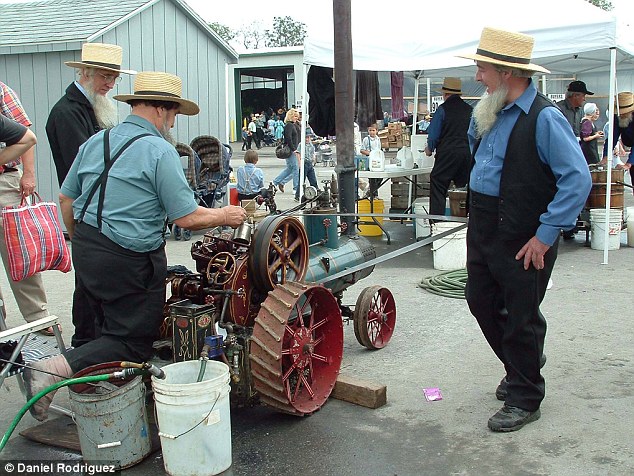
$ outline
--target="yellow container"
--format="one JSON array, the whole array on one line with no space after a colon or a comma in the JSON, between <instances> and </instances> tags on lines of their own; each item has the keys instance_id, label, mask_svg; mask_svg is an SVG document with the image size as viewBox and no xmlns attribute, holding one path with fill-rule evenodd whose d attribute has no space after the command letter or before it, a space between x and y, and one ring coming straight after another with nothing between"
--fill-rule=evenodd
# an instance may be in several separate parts
<instances>
[{"instance_id":1,"label":"yellow container","mask_svg":"<svg viewBox=\"0 0 634 476\"><path fill-rule=\"evenodd\" d=\"M371 213L371 205L369 199L358 200L358 205L359 221L372 222L372 217L362 215L362 213ZM363 236L380 236L382 232L381 228L377 225L359 224L359 234ZM384 202L380 199L373 199L373 213L384 214ZM376 220L383 225L383 217L376 217Z\"/></svg>"}]
</instances>

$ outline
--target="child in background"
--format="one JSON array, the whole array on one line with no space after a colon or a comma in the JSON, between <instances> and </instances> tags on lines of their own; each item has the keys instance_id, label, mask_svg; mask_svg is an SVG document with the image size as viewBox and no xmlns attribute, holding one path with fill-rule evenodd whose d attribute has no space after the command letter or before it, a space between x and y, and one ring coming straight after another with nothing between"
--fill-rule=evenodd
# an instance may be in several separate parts
<instances>
[{"instance_id":1,"label":"child in background","mask_svg":"<svg viewBox=\"0 0 634 476\"><path fill-rule=\"evenodd\" d=\"M375 125L370 125L368 128L368 133L369 135L363 138L360 152L361 154L369 157L372 150L381 150L381 140L377 134L377 129ZM372 191L374 198L378 197L378 189L381 184L382 179L378 178L369 178L370 186L370 190Z\"/></svg>"},{"instance_id":2,"label":"child in background","mask_svg":"<svg viewBox=\"0 0 634 476\"><path fill-rule=\"evenodd\" d=\"M238 168L236 173L238 197L239 200L247 200L252 199L260 195L265 198L268 196L268 191L264 186L264 175L262 170L256 166L259 159L258 154L255 150L246 150L244 157L245 165Z\"/></svg>"},{"instance_id":3,"label":"child in background","mask_svg":"<svg viewBox=\"0 0 634 476\"><path fill-rule=\"evenodd\" d=\"M241 135L243 142L241 151L242 150L243 151L248 150L247 141L248 143L248 133L247 128L245 125L242 129L242 131Z\"/></svg>"}]
</instances>

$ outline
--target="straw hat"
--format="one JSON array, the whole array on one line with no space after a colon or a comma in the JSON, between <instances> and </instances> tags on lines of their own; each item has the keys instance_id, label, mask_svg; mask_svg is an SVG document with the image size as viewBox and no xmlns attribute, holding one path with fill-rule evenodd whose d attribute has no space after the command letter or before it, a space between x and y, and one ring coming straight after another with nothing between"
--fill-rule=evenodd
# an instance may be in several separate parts
<instances>
[{"instance_id":1,"label":"straw hat","mask_svg":"<svg viewBox=\"0 0 634 476\"><path fill-rule=\"evenodd\" d=\"M65 62L65 65L75 68L97 68L120 73L133 74L137 72L133 70L121 70L122 56L122 48L116 45L97 43L84 43L82 47L82 56L80 62L71 61Z\"/></svg>"},{"instance_id":2,"label":"straw hat","mask_svg":"<svg viewBox=\"0 0 634 476\"><path fill-rule=\"evenodd\" d=\"M533 37L524 34L485 27L482 32L479 45L475 54L469 54L458 56L460 57L524 70L537 72L550 73L547 69L530 62L534 43Z\"/></svg>"},{"instance_id":3,"label":"straw hat","mask_svg":"<svg viewBox=\"0 0 634 476\"><path fill-rule=\"evenodd\" d=\"M620 115L625 114L634 111L634 94L631 92L620 92L617 96L617 101L615 114Z\"/></svg>"},{"instance_id":4,"label":"straw hat","mask_svg":"<svg viewBox=\"0 0 634 476\"><path fill-rule=\"evenodd\" d=\"M460 78L450 77L445 77L443 83L441 90L441 92L449 94L455 94L462 95L461 82Z\"/></svg>"},{"instance_id":5,"label":"straw hat","mask_svg":"<svg viewBox=\"0 0 634 476\"><path fill-rule=\"evenodd\" d=\"M190 115L196 115L199 111L198 105L192 101L182 98L182 82L179 77L168 73L160 72L141 72L135 77L134 86L134 94L120 95L114 96L114 99L122 102L127 102L133 100L152 100L174 102L181 104L179 114Z\"/></svg>"}]
</instances>

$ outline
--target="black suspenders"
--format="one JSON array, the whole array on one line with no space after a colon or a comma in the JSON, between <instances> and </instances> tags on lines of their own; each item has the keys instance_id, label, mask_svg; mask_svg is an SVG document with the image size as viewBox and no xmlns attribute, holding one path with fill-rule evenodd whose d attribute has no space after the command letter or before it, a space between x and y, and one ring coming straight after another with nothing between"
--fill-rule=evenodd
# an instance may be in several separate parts
<instances>
[{"instance_id":1,"label":"black suspenders","mask_svg":"<svg viewBox=\"0 0 634 476\"><path fill-rule=\"evenodd\" d=\"M78 221L80 222L83 220L85 213L97 190L100 188L97 209L97 226L99 231L101 231L102 223L102 215L103 205L108 174L113 165L126 149L130 147L134 142L143 137L150 136L153 134L147 133L141 134L131 138L120 148L112 158L110 158L110 131L109 129L104 132L104 169L93 185L82 209Z\"/></svg>"}]
</instances>

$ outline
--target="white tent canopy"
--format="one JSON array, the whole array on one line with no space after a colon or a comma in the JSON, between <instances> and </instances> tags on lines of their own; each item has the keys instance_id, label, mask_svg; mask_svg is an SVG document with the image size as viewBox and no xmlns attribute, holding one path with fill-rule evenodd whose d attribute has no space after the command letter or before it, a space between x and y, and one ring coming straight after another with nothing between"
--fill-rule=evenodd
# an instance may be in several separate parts
<instances>
[{"instance_id":1,"label":"white tent canopy","mask_svg":"<svg viewBox=\"0 0 634 476\"><path fill-rule=\"evenodd\" d=\"M548 69L554 74L604 73L610 77L609 117L613 117L617 64L619 70L634 70L634 39L630 26L620 22L617 18L583 0L533 0L529 3L512 5L505 0L481 0L477 2L454 2L450 10L437 5L441 15L423 11L426 2L390 5L374 0L351 0L353 70L414 72L415 77L467 76L475 74L474 62L457 56L476 51L482 30L485 26L529 34L536 39L531 61ZM321 4L309 26L304 45L304 64L334 68L334 34L332 0ZM609 168L606 202L605 244L608 242L608 222L611 181ZM608 134L608 148L612 147L612 134ZM608 251L605 245L604 262L607 265ZM393 7L401 9L397 12L385 11ZM412 5L415 9L406 10L405 5Z\"/></svg>"},{"instance_id":2,"label":"white tent canopy","mask_svg":"<svg viewBox=\"0 0 634 476\"><path fill-rule=\"evenodd\" d=\"M457 58L461 54L474 52L478 44L482 28L486 26L526 33L536 38L532 60L556 73L578 74L593 71L609 71L610 62L609 48L617 48L621 68L634 69L634 39L628 28L612 15L582 0L534 0L517 8L513 14L509 13L510 3L500 0L482 0L478 2L459 2L442 15L427 16L422 11L424 3L417 7L422 10L407 12L404 8L398 15L388 16L382 13L387 7L385 2L373 0L352 0L353 70L387 71L422 71L425 75L433 71L435 76L442 76L446 73L457 75L456 68L467 67L469 72L473 72L473 61ZM332 6L320 8L310 25L304 48L304 64L334 67Z\"/></svg>"}]
</instances>

